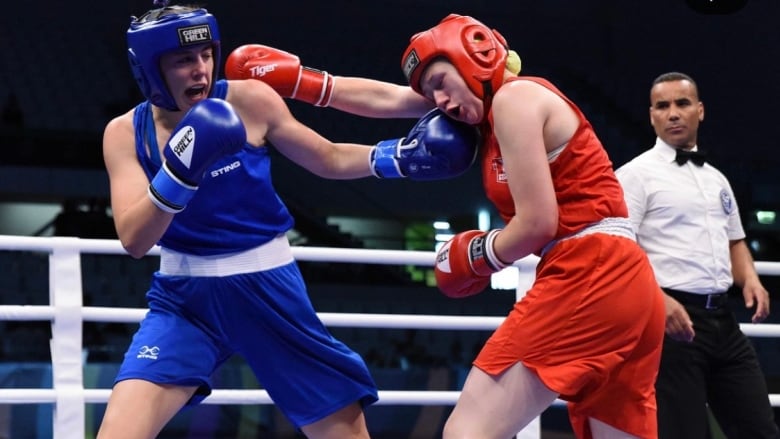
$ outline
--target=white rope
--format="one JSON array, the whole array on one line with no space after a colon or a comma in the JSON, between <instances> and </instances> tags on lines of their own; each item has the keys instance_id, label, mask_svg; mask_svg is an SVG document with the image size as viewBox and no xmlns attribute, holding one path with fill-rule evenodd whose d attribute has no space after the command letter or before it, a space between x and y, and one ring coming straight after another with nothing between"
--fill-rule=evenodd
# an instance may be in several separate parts
<instances>
[{"instance_id":1,"label":"white rope","mask_svg":"<svg viewBox=\"0 0 780 439\"><path fill-rule=\"evenodd\" d=\"M83 321L133 323L139 322L148 310L143 308L83 307L78 299L78 312L73 315L73 291L80 291L80 259L73 254L126 254L119 241L91 239L27 237L0 235L0 250L37 251L51 253L50 281L60 280L65 286L51 286L51 305L0 305L0 320L48 321L77 319ZM111 389L84 389L80 376L83 366L79 350L70 346L74 340L81 344L80 330L75 330L71 321L66 325L53 325L53 346L57 352L72 352L67 357L68 365L63 369L59 358L53 357L57 365L52 389L0 389L0 404L36 404L55 403L55 411L73 405L65 401L79 401L81 408L69 411L69 418L55 417L55 438L62 432L73 433L72 426L79 422L83 425L83 405L87 403L105 403L110 395ZM442 330L493 330L503 321L502 317L423 315L318 313L326 326L337 327L385 328L408 328ZM294 247L293 254L299 261L324 261L331 262L434 266L435 252L416 251ZM378 405L455 405L460 391L380 391ZM203 403L208 404L273 404L266 391L257 389L217 389ZM780 337L780 324L751 324L745 323L740 326L747 335L755 337ZM756 269L760 275L780 275L780 262L756 261ZM518 261L514 265L532 273L539 258L531 257ZM773 407L780 407L780 395L768 395ZM159 248L155 247L147 254L159 256ZM553 405L563 405L563 401L557 400ZM80 377L73 377L75 369Z\"/></svg>"},{"instance_id":2,"label":"white rope","mask_svg":"<svg viewBox=\"0 0 780 439\"><path fill-rule=\"evenodd\" d=\"M379 400L374 404L379 405L412 405L416 406L443 405L454 405L460 395L460 391L399 391L379 390ZM274 405L273 401L265 390L256 389L252 390L238 389L215 389L210 396L203 400L203 404L220 405ZM17 404L40 404L56 402L58 392L54 389L0 389L0 398L4 403ZM83 389L82 393L85 402L98 404L107 402L110 396L111 389ZM566 403L561 400L555 400L554 405L562 406Z\"/></svg>"},{"instance_id":3,"label":"white rope","mask_svg":"<svg viewBox=\"0 0 780 439\"><path fill-rule=\"evenodd\" d=\"M758 274L763 275L776 276L780 276L780 263L778 262L757 261L754 263Z\"/></svg>"},{"instance_id":4,"label":"white rope","mask_svg":"<svg viewBox=\"0 0 780 439\"><path fill-rule=\"evenodd\" d=\"M505 317L490 317L451 315L430 315L414 314L410 315L394 314L352 313L348 314L336 313L317 313L326 326L337 327L384 328L393 329L473 330L493 330L499 326ZM83 307L83 321L98 322L135 323L140 322L148 310L144 308L126 308L92 307ZM0 321L44 321L54 319L54 307L43 305L0 305ZM744 333L753 337L780 337L780 324L757 324L743 323L739 325Z\"/></svg>"},{"instance_id":5,"label":"white rope","mask_svg":"<svg viewBox=\"0 0 780 439\"><path fill-rule=\"evenodd\" d=\"M4 235L0 235L0 249L5 250L18 250L51 252L55 247L55 243L54 238L46 237L35 237ZM95 254L126 254L126 253L118 240L93 239L86 239L72 238L78 243L77 247L82 253ZM152 255L159 255L159 247L155 247L147 254Z\"/></svg>"}]
</instances>

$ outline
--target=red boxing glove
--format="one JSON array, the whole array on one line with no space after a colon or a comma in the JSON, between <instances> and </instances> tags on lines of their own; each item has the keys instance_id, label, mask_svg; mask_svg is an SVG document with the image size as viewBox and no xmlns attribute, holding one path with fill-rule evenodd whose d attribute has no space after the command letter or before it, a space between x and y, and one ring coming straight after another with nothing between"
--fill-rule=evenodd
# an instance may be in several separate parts
<instances>
[{"instance_id":1,"label":"red boxing glove","mask_svg":"<svg viewBox=\"0 0 780 439\"><path fill-rule=\"evenodd\" d=\"M267 46L256 44L250 44L238 47L228 56L225 66L225 72L227 79L256 79L267 83L283 97L296 99L317 106L328 107L332 94L335 78L326 72L302 66L299 57L287 52Z\"/></svg>"},{"instance_id":2,"label":"red boxing glove","mask_svg":"<svg viewBox=\"0 0 780 439\"><path fill-rule=\"evenodd\" d=\"M510 265L503 262L494 254L493 243L500 230L495 229L488 232L473 230L457 234L440 249L436 256L435 269L435 275L438 287L444 295L453 298L460 298L474 295L483 291L490 284L490 275Z\"/></svg>"}]
</instances>

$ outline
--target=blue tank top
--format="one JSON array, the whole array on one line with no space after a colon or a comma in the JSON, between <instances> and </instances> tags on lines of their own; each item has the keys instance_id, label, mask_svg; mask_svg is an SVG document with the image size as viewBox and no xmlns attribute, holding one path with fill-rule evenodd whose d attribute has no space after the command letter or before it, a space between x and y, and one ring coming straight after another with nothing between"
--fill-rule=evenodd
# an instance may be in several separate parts
<instances>
[{"instance_id":1,"label":"blue tank top","mask_svg":"<svg viewBox=\"0 0 780 439\"><path fill-rule=\"evenodd\" d=\"M247 144L240 152L220 159L210 167L194 196L183 211L175 215L173 221L159 241L160 245L178 252L197 255L212 255L230 253L246 250L262 244L292 228L294 221L287 208L278 196L271 182L269 150L265 147L257 148ZM140 163L150 181L161 167L161 161L153 121L151 104L147 101L137 105L134 115L136 150ZM227 81L221 80L215 83L212 98L226 99L228 86ZM151 156L147 154L146 143L150 146Z\"/></svg>"}]
</instances>

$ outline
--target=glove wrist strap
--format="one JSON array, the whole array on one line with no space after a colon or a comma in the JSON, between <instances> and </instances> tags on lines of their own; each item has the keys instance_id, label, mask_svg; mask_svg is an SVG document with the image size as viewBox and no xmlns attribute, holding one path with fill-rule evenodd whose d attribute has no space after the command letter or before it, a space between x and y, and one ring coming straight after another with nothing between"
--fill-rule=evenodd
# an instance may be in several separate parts
<instances>
[{"instance_id":1,"label":"glove wrist strap","mask_svg":"<svg viewBox=\"0 0 780 439\"><path fill-rule=\"evenodd\" d=\"M332 95L332 90L335 82L333 76L326 71L323 71L309 67L302 66L300 72L300 76L295 89L292 94L293 98L309 103L316 106L325 107L329 106Z\"/></svg>"},{"instance_id":2,"label":"glove wrist strap","mask_svg":"<svg viewBox=\"0 0 780 439\"><path fill-rule=\"evenodd\" d=\"M496 238L500 233L502 229L494 229L489 232L486 238L486 257L489 264L494 267L497 272L508 266L513 264L504 262L499 258L495 252L494 242Z\"/></svg>"},{"instance_id":3,"label":"glove wrist strap","mask_svg":"<svg viewBox=\"0 0 780 439\"><path fill-rule=\"evenodd\" d=\"M494 242L501 229L495 229L480 235L472 239L469 245L469 258L472 271L476 274L483 276L488 276L493 273L497 272L510 265L500 260L495 253L494 246Z\"/></svg>"},{"instance_id":4,"label":"glove wrist strap","mask_svg":"<svg viewBox=\"0 0 780 439\"><path fill-rule=\"evenodd\" d=\"M188 184L175 176L169 169L165 161L149 185L147 192L151 200L157 207L166 212L171 213L177 213L182 211L195 193L198 187Z\"/></svg>"},{"instance_id":5,"label":"glove wrist strap","mask_svg":"<svg viewBox=\"0 0 780 439\"><path fill-rule=\"evenodd\" d=\"M377 172L375 168L375 161L376 151L377 149L375 145L374 147L372 147L370 152L368 156L368 162L369 168L373 176L377 178L383 178Z\"/></svg>"},{"instance_id":6,"label":"glove wrist strap","mask_svg":"<svg viewBox=\"0 0 780 439\"><path fill-rule=\"evenodd\" d=\"M326 76L326 80L323 86L323 93L321 99L314 105L321 107L329 107L331 103L333 97L336 80L336 77L332 75L325 72Z\"/></svg>"},{"instance_id":7,"label":"glove wrist strap","mask_svg":"<svg viewBox=\"0 0 780 439\"><path fill-rule=\"evenodd\" d=\"M401 170L397 159L395 156L398 146L404 138L381 141L375 146L370 158L371 162L371 169L373 174L379 178L401 178L405 177Z\"/></svg>"}]
</instances>

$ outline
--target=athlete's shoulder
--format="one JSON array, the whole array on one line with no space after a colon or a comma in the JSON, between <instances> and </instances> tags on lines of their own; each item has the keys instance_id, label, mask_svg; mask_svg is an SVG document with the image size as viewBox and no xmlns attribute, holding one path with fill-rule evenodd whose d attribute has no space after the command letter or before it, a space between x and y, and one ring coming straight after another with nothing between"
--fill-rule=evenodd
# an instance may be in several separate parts
<instances>
[{"instance_id":1,"label":"athlete's shoulder","mask_svg":"<svg viewBox=\"0 0 780 439\"><path fill-rule=\"evenodd\" d=\"M136 109L135 107L126 112L111 119L107 124L104 130L104 137L111 135L118 135L122 133L130 133L134 132L134 126L133 122Z\"/></svg>"},{"instance_id":2,"label":"athlete's shoulder","mask_svg":"<svg viewBox=\"0 0 780 439\"><path fill-rule=\"evenodd\" d=\"M232 103L244 100L255 101L259 99L264 100L275 100L282 101L282 97L272 88L262 81L246 79L247 80L227 80L228 86L227 100Z\"/></svg>"},{"instance_id":3,"label":"athlete's shoulder","mask_svg":"<svg viewBox=\"0 0 780 439\"><path fill-rule=\"evenodd\" d=\"M274 119L280 115L289 113L286 102L276 91L266 84L261 81L253 80L228 80L229 87L226 99L239 113L243 118L247 118L256 122L263 121L268 121Z\"/></svg>"}]
</instances>

